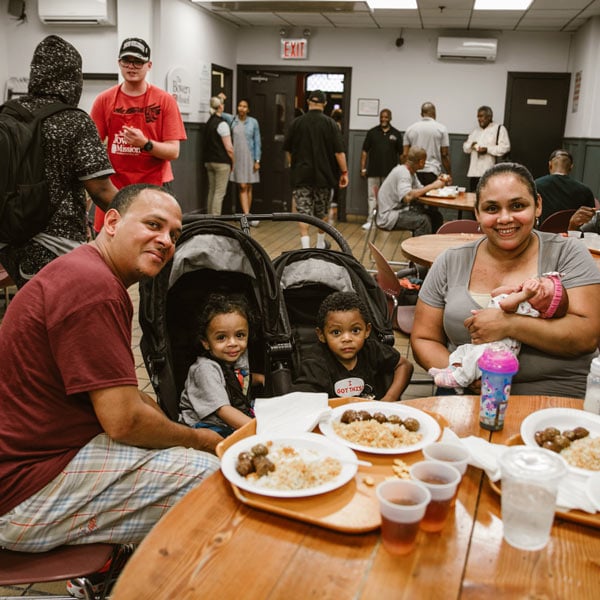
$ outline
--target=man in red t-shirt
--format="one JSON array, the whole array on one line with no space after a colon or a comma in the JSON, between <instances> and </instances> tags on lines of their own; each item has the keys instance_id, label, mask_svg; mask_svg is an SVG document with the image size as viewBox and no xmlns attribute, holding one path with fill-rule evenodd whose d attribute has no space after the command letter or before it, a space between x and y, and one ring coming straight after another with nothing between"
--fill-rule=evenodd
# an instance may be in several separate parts
<instances>
[{"instance_id":1,"label":"man in red t-shirt","mask_svg":"<svg viewBox=\"0 0 600 600\"><path fill-rule=\"evenodd\" d=\"M152 399L138 389L131 340L133 306L126 288L146 276L156 276L173 255L176 241L181 231L181 210L175 199L163 188L143 184L124 187L107 210L105 224L96 240L50 262L18 294L8 307L0 331L0 546L20 551L42 552L59 545L98 542L124 543L139 542L166 511L186 493L220 466L212 453L222 437L208 429L192 429L167 419Z\"/></svg>"},{"instance_id":2,"label":"man in red t-shirt","mask_svg":"<svg viewBox=\"0 0 600 600\"><path fill-rule=\"evenodd\" d=\"M152 66L149 44L139 38L128 38L123 41L119 53L118 62L124 82L110 88L97 96L90 113L102 140L106 140L109 158L116 172L110 179L118 189L133 183L149 183L163 186L174 180L170 161L179 158L180 140L186 140L185 129L177 103L169 93L147 82L146 77ZM94 230L100 231L104 218L104 211L95 209Z\"/></svg>"}]
</instances>

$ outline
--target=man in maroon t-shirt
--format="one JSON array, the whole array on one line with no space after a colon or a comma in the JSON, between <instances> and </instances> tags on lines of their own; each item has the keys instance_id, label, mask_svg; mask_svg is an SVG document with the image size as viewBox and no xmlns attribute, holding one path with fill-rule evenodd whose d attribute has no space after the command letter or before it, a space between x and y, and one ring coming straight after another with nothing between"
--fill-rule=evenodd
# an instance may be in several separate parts
<instances>
[{"instance_id":1,"label":"man in maroon t-shirt","mask_svg":"<svg viewBox=\"0 0 600 600\"><path fill-rule=\"evenodd\" d=\"M0 330L0 546L15 550L41 552L59 545L98 542L126 543L139 542L171 505L220 466L212 453L221 436L207 429L193 429L169 420L152 399L138 389L131 340L133 307L126 288L146 276L156 276L174 254L175 243L181 231L181 210L175 199L163 188L140 183L120 190L106 214L105 226L95 241L51 262L24 287L10 304Z\"/></svg>"}]
</instances>

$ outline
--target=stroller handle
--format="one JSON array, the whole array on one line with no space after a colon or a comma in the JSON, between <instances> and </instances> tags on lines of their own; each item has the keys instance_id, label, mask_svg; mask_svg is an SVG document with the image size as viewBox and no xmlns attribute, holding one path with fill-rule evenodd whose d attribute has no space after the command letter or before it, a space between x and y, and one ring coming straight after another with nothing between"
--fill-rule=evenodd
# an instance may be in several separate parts
<instances>
[{"instance_id":1,"label":"stroller handle","mask_svg":"<svg viewBox=\"0 0 600 600\"><path fill-rule=\"evenodd\" d=\"M183 224L190 223L201 220L213 220L229 222L239 222L246 233L250 232L249 222L254 220L261 221L288 221L303 222L314 226L333 238L343 252L352 256L352 252L351 248L341 233L333 226L319 218L313 216L296 213L245 214L239 213L228 215L214 215L191 212L183 215Z\"/></svg>"}]
</instances>

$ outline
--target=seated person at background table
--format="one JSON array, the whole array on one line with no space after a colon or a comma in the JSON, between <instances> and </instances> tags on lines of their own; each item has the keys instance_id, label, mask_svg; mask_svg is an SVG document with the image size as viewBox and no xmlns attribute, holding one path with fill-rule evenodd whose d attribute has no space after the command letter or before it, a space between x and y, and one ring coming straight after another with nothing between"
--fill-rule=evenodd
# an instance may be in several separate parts
<instances>
[{"instance_id":1,"label":"seated person at background table","mask_svg":"<svg viewBox=\"0 0 600 600\"><path fill-rule=\"evenodd\" d=\"M591 232L600 234L600 213L599 209L582 206L574 213L569 222L568 229L570 231L574 231Z\"/></svg>"},{"instance_id":2,"label":"seated person at background table","mask_svg":"<svg viewBox=\"0 0 600 600\"><path fill-rule=\"evenodd\" d=\"M568 309L568 294L561 284L560 275L556 273L550 273L542 276L525 280L521 286L516 287L502 286L492 291L491 298L487 308L493 308L516 314L544 318L559 318L564 316ZM448 367L441 369L433 367L429 369L429 373L438 387L457 388L457 391L468 387L475 381L481 378L481 372L478 367L477 361L490 344L469 344L461 344L450 354ZM516 339L506 338L500 341L517 356L522 345Z\"/></svg>"},{"instance_id":3,"label":"seated person at background table","mask_svg":"<svg viewBox=\"0 0 600 600\"><path fill-rule=\"evenodd\" d=\"M549 173L535 180L536 188L542 199L542 213L538 222L543 223L546 218L556 212L569 209L577 209L582 206L594 208L595 204L594 193L585 185L570 177L570 173L573 167L573 160L571 154L565 150L559 149L551 153L548 165Z\"/></svg>"},{"instance_id":4,"label":"seated person at background table","mask_svg":"<svg viewBox=\"0 0 600 600\"><path fill-rule=\"evenodd\" d=\"M378 206L376 224L379 228L386 230L393 230L404 229L413 231L414 236L430 234L438 229L443 222L443 217L436 207L425 205L419 202L419 198L432 190L444 187L447 183L451 183L451 178L446 174L442 174L430 184L423 186L418 179L416 174L425 164L427 156L425 149L413 145L408 152L405 163L394 167L380 187L377 200Z\"/></svg>"},{"instance_id":5,"label":"seated person at background table","mask_svg":"<svg viewBox=\"0 0 600 600\"><path fill-rule=\"evenodd\" d=\"M0 329L0 546L17 551L44 552L62 544L117 543L139 543L162 516L189 491L220 467L213 452L221 437L213 431L192 429L170 421L151 397L139 390L131 344L133 307L127 288L145 276L155 277L172 257L181 228L181 210L176 200L163 188L146 184L122 187L108 208L104 226L95 241L75 249L44 267L11 301Z\"/></svg>"},{"instance_id":6,"label":"seated person at background table","mask_svg":"<svg viewBox=\"0 0 600 600\"><path fill-rule=\"evenodd\" d=\"M330 397L360 397L388 401L398 401L409 383L413 370L413 365L393 348L375 339L370 339L371 325L368 308L355 292L335 292L326 297L318 310L316 331L319 341L303 356L300 375L294 382L293 391L324 392ZM392 383L385 387L391 375Z\"/></svg>"},{"instance_id":7,"label":"seated person at background table","mask_svg":"<svg viewBox=\"0 0 600 600\"><path fill-rule=\"evenodd\" d=\"M491 167L505 155L510 152L511 147L507 130L504 125L493 122L493 112L489 106L480 106L477 111L478 126L469 135L463 146L464 153L470 155L470 163L467 174L469 178L470 192L476 191L478 181L485 171Z\"/></svg>"},{"instance_id":8,"label":"seated person at background table","mask_svg":"<svg viewBox=\"0 0 600 600\"><path fill-rule=\"evenodd\" d=\"M583 398L586 387L586 378L592 358L597 355L597 345L600 334L600 274L588 250L577 240L534 230L534 222L541 212L541 199L536 193L533 178L524 166L513 163L500 163L487 171L482 177L476 192L475 214L481 230L485 235L480 239L446 251L435 260L420 290L411 337L411 344L415 358L425 369L446 367L449 363L449 355L459 345L469 343L481 344L509 337L521 342L520 367L512 382L512 393L562 396ZM562 282L569 294L569 310L561 319L536 319L486 308L493 290L501 285L517 286L533 272L565 272Z\"/></svg>"},{"instance_id":9,"label":"seated person at background table","mask_svg":"<svg viewBox=\"0 0 600 600\"><path fill-rule=\"evenodd\" d=\"M254 417L251 383L264 383L263 375L250 373L247 348L250 334L250 324L252 320L249 308L243 297L239 296L228 297L220 294L211 294L207 299L200 318L198 338L200 355L190 367L180 401L180 421L192 427L210 429L225 437L248 422Z\"/></svg>"}]
</instances>

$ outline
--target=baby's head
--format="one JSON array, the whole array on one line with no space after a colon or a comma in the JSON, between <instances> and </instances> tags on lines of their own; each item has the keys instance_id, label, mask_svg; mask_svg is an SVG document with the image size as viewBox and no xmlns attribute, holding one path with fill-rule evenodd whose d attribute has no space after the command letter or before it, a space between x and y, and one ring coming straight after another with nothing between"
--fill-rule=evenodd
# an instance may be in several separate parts
<instances>
[{"instance_id":1,"label":"baby's head","mask_svg":"<svg viewBox=\"0 0 600 600\"><path fill-rule=\"evenodd\" d=\"M242 296L229 296L215 293L208 295L199 320L198 335L201 346L207 354L219 360L234 364L247 348L251 318L250 310L246 301Z\"/></svg>"},{"instance_id":2,"label":"baby's head","mask_svg":"<svg viewBox=\"0 0 600 600\"><path fill-rule=\"evenodd\" d=\"M548 273L539 277L540 286L538 291L529 301L532 307L540 312L541 318L559 318L564 316L567 312L569 304L567 290L563 287L560 274L556 273Z\"/></svg>"},{"instance_id":3,"label":"baby's head","mask_svg":"<svg viewBox=\"0 0 600 600\"><path fill-rule=\"evenodd\" d=\"M339 361L343 364L354 360L355 356L362 348L371 331L371 321L368 310L365 304L355 292L334 292L325 298L320 307L317 316L317 335L320 341L326 344Z\"/></svg>"}]
</instances>

